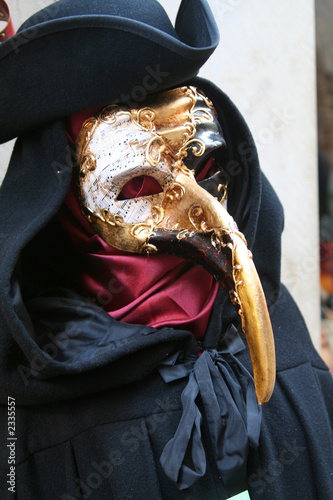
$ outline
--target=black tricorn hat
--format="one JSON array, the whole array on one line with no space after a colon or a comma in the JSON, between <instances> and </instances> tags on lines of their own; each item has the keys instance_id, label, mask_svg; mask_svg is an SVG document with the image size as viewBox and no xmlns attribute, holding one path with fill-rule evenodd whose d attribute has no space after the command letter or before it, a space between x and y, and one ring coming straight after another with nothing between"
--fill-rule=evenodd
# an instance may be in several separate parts
<instances>
[{"instance_id":1,"label":"black tricorn hat","mask_svg":"<svg viewBox=\"0 0 333 500\"><path fill-rule=\"evenodd\" d=\"M121 101L141 101L151 93L179 85L194 77L217 46L219 39L218 28L206 0L182 0L174 29L162 6L155 0L60 0L34 15L24 23L15 35L0 46L0 143L21 135L45 123L57 120L81 110Z\"/></svg>"}]
</instances>

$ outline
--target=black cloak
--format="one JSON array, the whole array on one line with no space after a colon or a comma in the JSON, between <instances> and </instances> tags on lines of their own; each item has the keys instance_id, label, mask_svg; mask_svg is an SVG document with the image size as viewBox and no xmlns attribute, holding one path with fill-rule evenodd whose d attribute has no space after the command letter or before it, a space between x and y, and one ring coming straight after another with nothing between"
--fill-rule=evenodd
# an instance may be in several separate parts
<instances>
[{"instance_id":1,"label":"black cloak","mask_svg":"<svg viewBox=\"0 0 333 500\"><path fill-rule=\"evenodd\" d=\"M149 497L155 500L225 499L247 488L252 499L313 499L333 500L333 384L331 376L312 344L304 322L292 298L280 282L280 239L283 226L283 213L279 200L260 169L254 143L244 120L228 97L208 81L192 77L183 83L196 85L211 98L218 113L227 144L225 170L230 178L228 208L246 237L264 288L275 336L277 367L277 379L272 399L263 407L259 450L250 447L247 462L247 485L240 473L238 484L227 483L218 471L210 431L200 394L196 398L202 417L201 431L207 460L207 472L189 488L178 490L166 477L159 460L166 443L174 436L183 412L181 395L188 382L188 376L167 383L161 376L160 367L172 354L181 353L189 358L197 355L197 344L191 332L169 328L156 329L142 325L133 325L117 322L100 308L72 291L71 278L80 262L79 256L55 217L63 202L71 182L73 163L63 119L33 129L17 140L7 174L0 191L0 255L1 414L0 497L28 500L61 499L145 499ZM204 350L220 351L229 333L241 336L238 315L222 289L216 299L204 341ZM9 491L11 451L15 456L16 493ZM235 356L248 370L252 370L247 346ZM8 414L15 399L15 440L9 433Z\"/></svg>"}]
</instances>

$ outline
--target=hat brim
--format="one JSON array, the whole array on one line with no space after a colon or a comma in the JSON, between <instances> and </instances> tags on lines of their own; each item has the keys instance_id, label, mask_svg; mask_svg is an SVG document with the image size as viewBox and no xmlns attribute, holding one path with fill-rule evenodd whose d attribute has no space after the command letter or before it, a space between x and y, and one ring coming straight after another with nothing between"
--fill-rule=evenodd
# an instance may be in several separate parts
<instances>
[{"instance_id":1,"label":"hat brim","mask_svg":"<svg viewBox=\"0 0 333 500\"><path fill-rule=\"evenodd\" d=\"M5 142L45 123L59 119L81 110L121 101L143 101L148 94L179 85L195 76L201 67L217 46L219 39L218 29L206 0L183 0L177 17L176 30L178 38L154 27L135 20L117 16L99 15L65 17L46 21L24 29L0 46L0 142Z\"/></svg>"}]
</instances>

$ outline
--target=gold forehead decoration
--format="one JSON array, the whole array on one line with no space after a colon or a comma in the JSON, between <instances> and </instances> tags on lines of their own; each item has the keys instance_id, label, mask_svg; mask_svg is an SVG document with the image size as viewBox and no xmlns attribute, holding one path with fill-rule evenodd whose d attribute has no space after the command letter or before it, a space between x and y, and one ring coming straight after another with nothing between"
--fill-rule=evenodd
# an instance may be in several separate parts
<instances>
[{"instance_id":1,"label":"gold forehead decoration","mask_svg":"<svg viewBox=\"0 0 333 500\"><path fill-rule=\"evenodd\" d=\"M194 157L200 157L204 154L207 144L197 136L198 125L212 126L218 139L218 147L225 144L213 105L203 93L194 87L182 87L147 97L144 107L107 106L99 114L88 119L82 127L77 140L77 157L80 168L80 195L83 212L96 231L110 245L123 250L140 253L154 251L154 247L146 242L155 226L162 223L164 216L163 203L171 196L178 196L182 189L174 180L179 171L193 177L192 172L183 164L190 151ZM123 187L130 179L142 175L153 176L162 187L161 192L149 197L124 200L117 199ZM174 226L163 222L164 229L171 230Z\"/></svg>"}]
</instances>

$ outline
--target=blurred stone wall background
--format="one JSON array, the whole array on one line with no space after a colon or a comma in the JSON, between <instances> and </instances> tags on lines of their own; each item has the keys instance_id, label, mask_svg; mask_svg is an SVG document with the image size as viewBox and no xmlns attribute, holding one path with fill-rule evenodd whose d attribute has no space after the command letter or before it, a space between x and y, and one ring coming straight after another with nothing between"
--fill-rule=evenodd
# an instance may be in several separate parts
<instances>
[{"instance_id":1,"label":"blurred stone wall background","mask_svg":"<svg viewBox=\"0 0 333 500\"><path fill-rule=\"evenodd\" d=\"M315 12L313 0L240 0L209 0L221 31L221 44L199 74L213 81L229 95L239 108L247 121L256 140L262 167L279 195L285 210L285 228L283 239L282 279L295 298L304 316L315 344L319 348L320 317L319 286L319 270L317 150L315 56ZM49 4L50 0L8 0L12 11L13 22L16 28L31 14ZM12 145L8 144L0 147L0 180L4 174ZM160 0L173 20L181 0Z\"/></svg>"},{"instance_id":2,"label":"blurred stone wall background","mask_svg":"<svg viewBox=\"0 0 333 500\"><path fill-rule=\"evenodd\" d=\"M330 0L316 0L317 54L317 77L318 107L318 144L322 155L323 155L327 171L325 172L327 183L326 187L327 205L326 210L333 214L333 2Z\"/></svg>"},{"instance_id":3,"label":"blurred stone wall background","mask_svg":"<svg viewBox=\"0 0 333 500\"><path fill-rule=\"evenodd\" d=\"M318 108L318 135L319 157L319 172L320 230L321 268L321 310L322 320L321 327L322 355L333 375L333 28L333 4L331 0L316 0L317 53L317 86Z\"/></svg>"}]
</instances>

